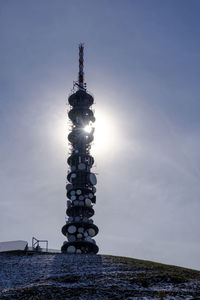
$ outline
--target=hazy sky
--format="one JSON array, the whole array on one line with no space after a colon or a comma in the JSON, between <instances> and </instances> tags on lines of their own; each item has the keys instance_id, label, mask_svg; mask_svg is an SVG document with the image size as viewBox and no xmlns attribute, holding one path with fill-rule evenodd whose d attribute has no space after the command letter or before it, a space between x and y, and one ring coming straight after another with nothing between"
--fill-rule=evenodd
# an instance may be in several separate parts
<instances>
[{"instance_id":1,"label":"hazy sky","mask_svg":"<svg viewBox=\"0 0 200 300\"><path fill-rule=\"evenodd\" d=\"M92 150L96 160L94 172L98 173L97 200L94 219L100 230L96 240L100 248L100 253L126 256L157 261L200 269L200 141L199 137L200 131L200 0L194 0L108 0L101 1L93 0L80 1L58 0L20 0L16 1L0 0L0 167L0 241L19 239L27 240L30 244L32 236L43 239L49 239L49 247L59 249L66 238L60 233L65 221L66 198L65 193L65 183L67 170L68 142L67 97L78 74L78 43L85 42L85 72L88 89L95 95L97 123L96 140Z\"/></svg>"}]
</instances>

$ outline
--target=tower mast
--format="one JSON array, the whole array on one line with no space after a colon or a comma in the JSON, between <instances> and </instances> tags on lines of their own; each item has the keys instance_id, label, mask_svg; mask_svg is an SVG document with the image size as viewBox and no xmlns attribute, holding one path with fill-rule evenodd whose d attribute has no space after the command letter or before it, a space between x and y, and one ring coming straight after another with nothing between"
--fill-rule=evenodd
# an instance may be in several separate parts
<instances>
[{"instance_id":1,"label":"tower mast","mask_svg":"<svg viewBox=\"0 0 200 300\"><path fill-rule=\"evenodd\" d=\"M87 254L90 253L96 254L99 250L93 237L98 233L98 227L93 222L92 217L94 214L93 206L96 202L96 190L95 186L97 182L95 174L90 171L94 162L94 158L90 154L91 143L93 140L94 129L92 125L95 120L93 112L91 108L94 102L93 98L86 90L86 85L84 82L83 61L83 55L84 49L83 44L79 44L79 69L78 82L74 83L77 89L68 99L70 109L68 116L72 123L72 129L68 136L71 147L71 151L67 161L69 166L69 169L67 177L68 182L66 186L68 200L66 213L68 217L66 224L62 228L62 233L67 237L68 241L64 242L61 251L65 253Z\"/></svg>"},{"instance_id":2,"label":"tower mast","mask_svg":"<svg viewBox=\"0 0 200 300\"><path fill-rule=\"evenodd\" d=\"M79 47L79 72L78 83L79 89L85 90L84 89L84 74L83 70L84 64L83 66L84 61L84 57L83 59L84 53L84 48L83 44L80 44Z\"/></svg>"}]
</instances>

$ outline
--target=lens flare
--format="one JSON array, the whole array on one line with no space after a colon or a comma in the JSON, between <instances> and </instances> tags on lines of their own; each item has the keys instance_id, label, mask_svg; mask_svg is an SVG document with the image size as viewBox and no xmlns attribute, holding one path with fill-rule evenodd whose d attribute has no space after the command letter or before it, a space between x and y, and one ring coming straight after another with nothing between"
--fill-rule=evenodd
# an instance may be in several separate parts
<instances>
[{"instance_id":1,"label":"lens flare","mask_svg":"<svg viewBox=\"0 0 200 300\"><path fill-rule=\"evenodd\" d=\"M93 128L89 125L87 125L84 127L84 131L88 133L91 133L92 129Z\"/></svg>"}]
</instances>

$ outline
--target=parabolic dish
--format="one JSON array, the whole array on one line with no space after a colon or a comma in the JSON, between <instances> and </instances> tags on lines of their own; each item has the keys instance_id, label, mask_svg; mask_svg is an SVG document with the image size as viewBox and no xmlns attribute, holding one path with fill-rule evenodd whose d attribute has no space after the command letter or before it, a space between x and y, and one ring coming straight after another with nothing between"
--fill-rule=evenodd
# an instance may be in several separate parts
<instances>
[{"instance_id":1,"label":"parabolic dish","mask_svg":"<svg viewBox=\"0 0 200 300\"><path fill-rule=\"evenodd\" d=\"M67 252L70 253L75 253L76 249L74 246L70 246L67 248Z\"/></svg>"},{"instance_id":2,"label":"parabolic dish","mask_svg":"<svg viewBox=\"0 0 200 300\"><path fill-rule=\"evenodd\" d=\"M81 170L85 170L86 166L84 163L80 163L78 166L78 169Z\"/></svg>"},{"instance_id":3,"label":"parabolic dish","mask_svg":"<svg viewBox=\"0 0 200 300\"><path fill-rule=\"evenodd\" d=\"M90 173L89 176L89 180L92 185L96 185L97 184L97 180L95 174L94 173Z\"/></svg>"},{"instance_id":4,"label":"parabolic dish","mask_svg":"<svg viewBox=\"0 0 200 300\"><path fill-rule=\"evenodd\" d=\"M81 195L82 192L79 188L76 192L77 195Z\"/></svg>"},{"instance_id":5,"label":"parabolic dish","mask_svg":"<svg viewBox=\"0 0 200 300\"><path fill-rule=\"evenodd\" d=\"M73 187L73 185L71 184L67 184L66 187L67 191L70 191Z\"/></svg>"},{"instance_id":6,"label":"parabolic dish","mask_svg":"<svg viewBox=\"0 0 200 300\"><path fill-rule=\"evenodd\" d=\"M96 187L92 187L92 192L95 193L96 193Z\"/></svg>"},{"instance_id":7,"label":"parabolic dish","mask_svg":"<svg viewBox=\"0 0 200 300\"><path fill-rule=\"evenodd\" d=\"M90 207L92 202L91 201L90 199L86 198L85 201L85 205L88 207Z\"/></svg>"},{"instance_id":8,"label":"parabolic dish","mask_svg":"<svg viewBox=\"0 0 200 300\"><path fill-rule=\"evenodd\" d=\"M74 242L76 239L77 238L73 235L68 235L68 238L69 242Z\"/></svg>"},{"instance_id":9,"label":"parabolic dish","mask_svg":"<svg viewBox=\"0 0 200 300\"><path fill-rule=\"evenodd\" d=\"M91 199L94 197L92 193L89 193L88 197Z\"/></svg>"},{"instance_id":10,"label":"parabolic dish","mask_svg":"<svg viewBox=\"0 0 200 300\"><path fill-rule=\"evenodd\" d=\"M72 234L76 232L76 227L74 225L70 225L67 230L70 234Z\"/></svg>"}]
</instances>

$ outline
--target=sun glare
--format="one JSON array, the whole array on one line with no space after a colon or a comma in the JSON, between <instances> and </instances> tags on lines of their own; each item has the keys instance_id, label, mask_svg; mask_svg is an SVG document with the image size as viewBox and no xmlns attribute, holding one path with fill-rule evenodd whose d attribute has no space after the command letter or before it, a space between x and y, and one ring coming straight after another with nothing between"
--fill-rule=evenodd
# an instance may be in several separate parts
<instances>
[{"instance_id":1,"label":"sun glare","mask_svg":"<svg viewBox=\"0 0 200 300\"><path fill-rule=\"evenodd\" d=\"M115 126L115 122L108 112L99 109L95 111L95 114L96 120L94 124L95 131L94 132L94 142L91 149L93 154L99 154L107 152L109 152L111 148L116 147L117 143L116 141L117 139L117 135Z\"/></svg>"},{"instance_id":2,"label":"sun glare","mask_svg":"<svg viewBox=\"0 0 200 300\"><path fill-rule=\"evenodd\" d=\"M84 131L88 133L90 133L92 130L92 126L88 125L87 124L84 128Z\"/></svg>"},{"instance_id":3,"label":"sun glare","mask_svg":"<svg viewBox=\"0 0 200 300\"><path fill-rule=\"evenodd\" d=\"M107 109L105 110L101 108L95 108L95 116L96 122L86 125L83 129L85 132L90 133L94 130L94 140L92 144L91 151L92 155L96 155L101 156L102 154L109 153L111 149L116 151L117 149L119 150L118 140L119 138L120 130L115 119ZM67 136L69 132L70 128L67 124L65 115L63 115L56 119L53 127L53 131L49 129L49 131L53 136L54 140L54 144L58 146L58 148L65 149L68 144ZM56 143L55 141L56 138Z\"/></svg>"}]
</instances>

